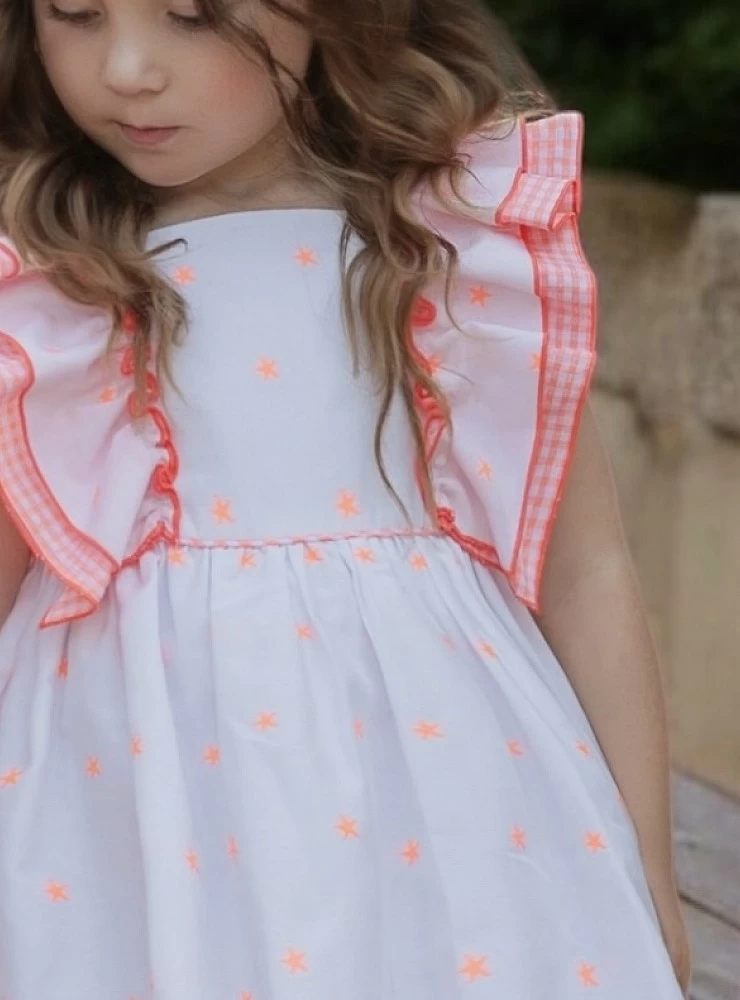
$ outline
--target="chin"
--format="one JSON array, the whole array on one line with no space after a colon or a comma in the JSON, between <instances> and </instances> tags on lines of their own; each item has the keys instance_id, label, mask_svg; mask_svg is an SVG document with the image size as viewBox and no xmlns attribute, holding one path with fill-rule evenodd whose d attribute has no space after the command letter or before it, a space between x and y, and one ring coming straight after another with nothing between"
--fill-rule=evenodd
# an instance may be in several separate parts
<instances>
[{"instance_id":1,"label":"chin","mask_svg":"<svg viewBox=\"0 0 740 1000\"><path fill-rule=\"evenodd\" d=\"M165 157L158 163L154 162L143 165L140 161L132 162L130 158L118 158L127 170L141 181L149 186L161 188L175 188L189 184L199 179L207 171L195 170L184 170L181 165L166 162Z\"/></svg>"}]
</instances>

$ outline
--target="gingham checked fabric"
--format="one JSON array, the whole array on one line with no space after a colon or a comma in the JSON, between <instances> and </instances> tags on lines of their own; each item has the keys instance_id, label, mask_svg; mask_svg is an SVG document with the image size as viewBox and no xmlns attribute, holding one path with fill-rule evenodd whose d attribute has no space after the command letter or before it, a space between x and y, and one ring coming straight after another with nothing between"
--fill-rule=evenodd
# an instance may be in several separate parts
<instances>
[{"instance_id":1,"label":"gingham checked fabric","mask_svg":"<svg viewBox=\"0 0 740 1000\"><path fill-rule=\"evenodd\" d=\"M426 514L414 475L415 440L401 399L390 408L382 444L388 491L372 449L380 400L371 368L354 362L340 297L342 216L333 209L250 211L176 223L151 238L168 246L157 265L181 287L192 324L172 358L174 391L164 396L170 427L155 421L134 437L127 417L130 384L128 351L101 366L110 317L66 303L36 276L0 285L0 327L15 334L33 361L37 379L25 398L26 423L37 461L64 510L122 562L95 616L39 634L35 626L56 592L46 566L33 567L0 634L0 997L21 1000L386 1000L681 1000L641 862L636 831L578 698L534 622L496 575L478 570L460 548L491 560L493 542L510 561L534 452L543 329L542 295L520 224L492 226L491 215L517 180L522 148L518 133L504 145L490 144L486 180L499 184L484 217L446 223L463 261L453 293L463 332L446 322L438 301L419 302L413 314L418 347L449 399L456 425L432 456L439 509L454 512L443 538ZM29 375L11 353L6 370L12 399ZM183 531L168 497L176 489Z\"/></svg>"},{"instance_id":2,"label":"gingham checked fabric","mask_svg":"<svg viewBox=\"0 0 740 1000\"><path fill-rule=\"evenodd\" d=\"M34 554L46 562L58 578L66 584L65 592L43 619L43 625L51 625L57 621L87 613L97 604L107 585L114 566L101 549L72 526L58 506L34 460L24 421L23 397L33 384L34 373L31 361L21 346L10 335L0 333L0 486L5 503Z\"/></svg>"},{"instance_id":3,"label":"gingham checked fabric","mask_svg":"<svg viewBox=\"0 0 740 1000\"><path fill-rule=\"evenodd\" d=\"M433 358L436 381L451 405L450 426L441 434L431 401L423 399L422 424L436 429L427 442L440 527L478 560L505 573L517 597L537 609L543 561L595 361L596 281L581 250L577 219L581 201L580 174L583 123L579 114L562 114L463 143L473 178L465 181L463 196L476 199L476 208L443 206L424 195L419 201L425 221L458 247L460 262L453 307L463 333L452 328L444 308L441 282L428 284L424 324L413 324L416 356ZM527 360L536 357L538 372L527 371Z\"/></svg>"},{"instance_id":4,"label":"gingham checked fabric","mask_svg":"<svg viewBox=\"0 0 740 1000\"><path fill-rule=\"evenodd\" d=\"M480 207L457 216L446 205L434 225L459 249L461 269L454 282L455 310L470 336L459 334L443 310L443 282L430 283L426 308L417 313L414 340L419 356L450 402L452 427L443 426L433 413L433 400L417 398L425 425L439 527L481 563L504 570L519 599L536 608L543 560L574 443L575 433L595 360L595 289L593 276L581 252L577 223L580 200L581 117L568 113L530 124L519 123L504 135L479 135L462 146L471 159L464 193ZM32 363L10 335L3 340L3 407L0 411L0 452L4 457L0 483L6 501L33 548L65 584L64 592L43 620L47 625L84 615L94 608L127 553L101 546L68 520L37 466L24 429L23 397L34 377ZM18 268L11 247L0 252L0 271L11 285Z\"/></svg>"},{"instance_id":5,"label":"gingham checked fabric","mask_svg":"<svg viewBox=\"0 0 740 1000\"><path fill-rule=\"evenodd\" d=\"M544 177L522 173L510 198L502 207L496 218L496 225L518 225L549 229L557 229L572 211L572 194L574 183L571 178Z\"/></svg>"},{"instance_id":6,"label":"gingham checked fabric","mask_svg":"<svg viewBox=\"0 0 740 1000\"><path fill-rule=\"evenodd\" d=\"M519 537L512 570L514 585L530 602L537 597L546 547L564 484L580 414L595 363L596 311L596 288L593 273L587 265L581 249L577 218L581 203L580 166L582 143L582 119L576 115L561 115L527 125L524 131L525 172L567 180L567 187L551 218L549 229L523 228L523 237L532 256L537 292L542 302L544 341L540 388L540 408L536 438ZM525 184L512 200L515 205L525 198ZM526 201L522 206L522 219L528 215Z\"/></svg>"},{"instance_id":7,"label":"gingham checked fabric","mask_svg":"<svg viewBox=\"0 0 740 1000\"><path fill-rule=\"evenodd\" d=\"M0 498L35 556L46 564L62 584L61 593L45 613L39 625L46 627L87 615L97 606L117 566L116 560L99 544L74 525L58 503L36 460L28 431L24 398L34 387L36 375L32 358L11 332L0 330ZM28 271L12 243L0 236L0 295L4 286Z\"/></svg>"}]
</instances>

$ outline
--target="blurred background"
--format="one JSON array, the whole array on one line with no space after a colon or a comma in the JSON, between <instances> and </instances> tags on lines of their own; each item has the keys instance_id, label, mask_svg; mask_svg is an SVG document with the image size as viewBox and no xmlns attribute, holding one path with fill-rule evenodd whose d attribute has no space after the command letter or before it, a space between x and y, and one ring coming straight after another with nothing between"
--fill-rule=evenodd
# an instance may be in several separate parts
<instances>
[{"instance_id":1,"label":"blurred background","mask_svg":"<svg viewBox=\"0 0 740 1000\"><path fill-rule=\"evenodd\" d=\"M740 1000L740 0L619 0L608 5L587 0L495 0L491 3L560 107L584 112L586 123L583 241L600 283L601 316L595 397L598 417L612 456L626 524L660 651L671 720L677 860L682 894L694 947L693 996L698 1000Z\"/></svg>"}]
</instances>

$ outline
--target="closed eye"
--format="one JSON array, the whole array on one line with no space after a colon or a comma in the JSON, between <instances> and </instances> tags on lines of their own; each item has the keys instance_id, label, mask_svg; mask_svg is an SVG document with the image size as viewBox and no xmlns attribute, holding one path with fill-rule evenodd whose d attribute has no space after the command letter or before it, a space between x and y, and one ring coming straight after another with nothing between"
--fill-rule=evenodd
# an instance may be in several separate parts
<instances>
[{"instance_id":1,"label":"closed eye","mask_svg":"<svg viewBox=\"0 0 740 1000\"><path fill-rule=\"evenodd\" d=\"M175 13L170 13L170 17L173 22L187 30L193 30L208 27L208 21L203 17L199 15L188 16Z\"/></svg>"},{"instance_id":2,"label":"closed eye","mask_svg":"<svg viewBox=\"0 0 740 1000\"><path fill-rule=\"evenodd\" d=\"M88 10L74 11L65 11L58 8L55 4L50 2L48 5L48 12L50 17L61 22L83 26L90 24L97 16L97 12Z\"/></svg>"},{"instance_id":3,"label":"closed eye","mask_svg":"<svg viewBox=\"0 0 740 1000\"><path fill-rule=\"evenodd\" d=\"M48 3L48 13L51 18L64 23L82 26L91 25L98 16L98 12L92 10L66 11L57 7L52 1ZM187 30L194 30L208 27L208 20L200 15L186 15L170 12L168 16L174 24Z\"/></svg>"}]
</instances>

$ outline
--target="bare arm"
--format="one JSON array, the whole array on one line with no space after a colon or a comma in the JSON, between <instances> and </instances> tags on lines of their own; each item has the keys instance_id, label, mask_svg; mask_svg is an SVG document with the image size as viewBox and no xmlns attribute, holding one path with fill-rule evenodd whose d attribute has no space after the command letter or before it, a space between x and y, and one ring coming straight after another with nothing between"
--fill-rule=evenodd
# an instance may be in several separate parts
<instances>
[{"instance_id":1,"label":"bare arm","mask_svg":"<svg viewBox=\"0 0 740 1000\"><path fill-rule=\"evenodd\" d=\"M0 628L3 625L12 608L28 566L29 556L29 550L5 510L4 506L0 502Z\"/></svg>"},{"instance_id":2,"label":"bare arm","mask_svg":"<svg viewBox=\"0 0 740 1000\"><path fill-rule=\"evenodd\" d=\"M642 855L655 879L664 880L669 892L673 876L668 736L665 704L657 656L624 535L610 467L590 408L585 409L572 466L554 529L544 571L538 624L562 665L587 714L638 831Z\"/></svg>"},{"instance_id":3,"label":"bare arm","mask_svg":"<svg viewBox=\"0 0 740 1000\"><path fill-rule=\"evenodd\" d=\"M610 466L590 408L585 409L572 465L553 533L543 576L539 625L566 673L588 717L635 825L647 878L677 979L687 997L691 975L691 949L677 887L672 838L669 742L665 703L657 656L623 530Z\"/></svg>"}]
</instances>

